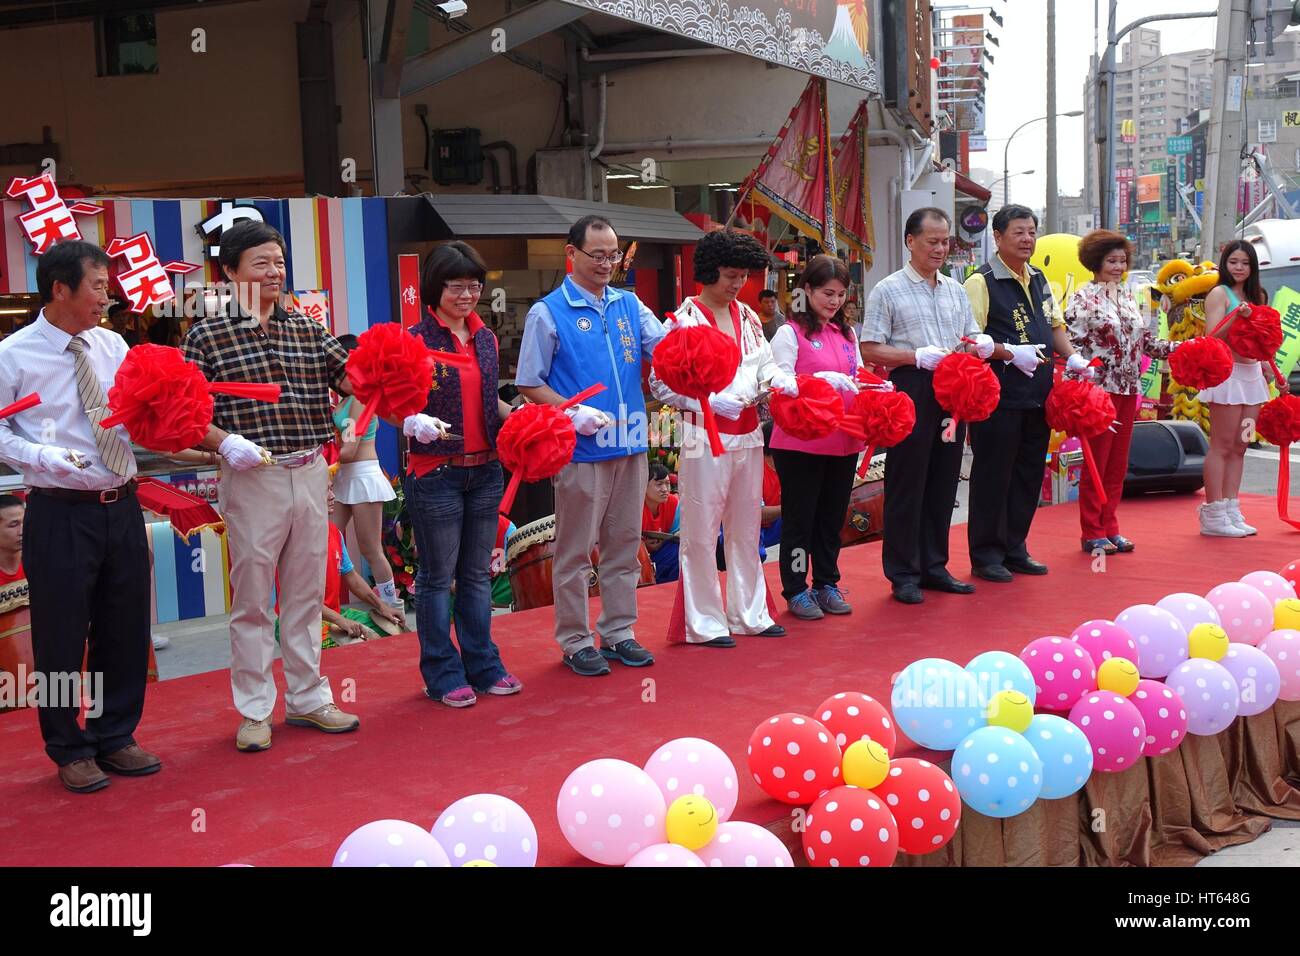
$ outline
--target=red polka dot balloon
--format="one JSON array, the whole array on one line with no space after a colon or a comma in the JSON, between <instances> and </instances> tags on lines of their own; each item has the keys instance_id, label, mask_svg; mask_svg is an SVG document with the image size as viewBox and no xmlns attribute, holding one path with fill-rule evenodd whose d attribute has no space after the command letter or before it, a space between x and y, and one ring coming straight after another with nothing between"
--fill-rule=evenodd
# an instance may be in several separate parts
<instances>
[{"instance_id":1,"label":"red polka dot balloon","mask_svg":"<svg viewBox=\"0 0 1300 956\"><path fill-rule=\"evenodd\" d=\"M918 855L933 852L948 843L955 834L960 819L961 799L952 781L944 771L927 761L914 758L899 758L892 761L886 780L872 790L885 801L898 825L899 846L902 851Z\"/></svg>"},{"instance_id":2,"label":"red polka dot balloon","mask_svg":"<svg viewBox=\"0 0 1300 956\"><path fill-rule=\"evenodd\" d=\"M805 855L811 865L822 867L890 867L894 863L899 847L899 830L894 818L881 799L871 791L842 785L825 794L810 808L805 820L803 843Z\"/></svg>"},{"instance_id":3,"label":"red polka dot balloon","mask_svg":"<svg viewBox=\"0 0 1300 956\"><path fill-rule=\"evenodd\" d=\"M1288 581L1293 587L1297 589L1297 593L1300 594L1300 560L1296 560L1291 562L1279 571L1279 575Z\"/></svg>"},{"instance_id":4,"label":"red polka dot balloon","mask_svg":"<svg viewBox=\"0 0 1300 956\"><path fill-rule=\"evenodd\" d=\"M785 713L770 718L759 725L751 736L747 750L749 770L755 781L764 792L775 799L793 805L807 805L828 790L840 785L841 750L832 737L830 731L818 721L800 714Z\"/></svg>"},{"instance_id":5,"label":"red polka dot balloon","mask_svg":"<svg viewBox=\"0 0 1300 956\"><path fill-rule=\"evenodd\" d=\"M1037 692L1035 707L1040 711L1068 712L1084 694L1097 688L1097 671L1091 655L1077 642L1056 636L1038 638L1026 646L1019 655L1033 675Z\"/></svg>"},{"instance_id":6,"label":"red polka dot balloon","mask_svg":"<svg viewBox=\"0 0 1300 956\"><path fill-rule=\"evenodd\" d=\"M832 734L836 743L842 750L858 740L867 739L880 743L892 756L896 745L896 730L886 707L868 695L855 692L842 692L829 697L818 706L814 712L819 720Z\"/></svg>"}]
</instances>

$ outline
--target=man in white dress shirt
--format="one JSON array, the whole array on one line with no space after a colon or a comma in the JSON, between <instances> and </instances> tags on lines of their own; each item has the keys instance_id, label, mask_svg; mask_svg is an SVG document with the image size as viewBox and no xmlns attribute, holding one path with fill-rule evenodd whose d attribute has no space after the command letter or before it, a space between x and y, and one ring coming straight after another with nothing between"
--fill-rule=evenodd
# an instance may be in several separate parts
<instances>
[{"instance_id":1,"label":"man in white dress shirt","mask_svg":"<svg viewBox=\"0 0 1300 956\"><path fill-rule=\"evenodd\" d=\"M21 471L29 490L22 559L28 577L34 659L51 690L37 711L46 752L58 766L61 783L72 792L91 792L109 785L103 770L134 777L159 771L161 760L136 745L133 735L142 715L150 641L150 567L143 517L135 491L136 460L122 426L102 430L96 423L107 414L104 399L128 350L122 336L99 325L110 300L109 259L99 247L84 241L60 242L39 258L36 278L43 307L38 320L0 341L0 407L36 391L42 403L0 422L0 459ZM87 645L92 700L83 728L78 725L78 699L54 699L53 687L70 683L57 677L80 673Z\"/></svg>"}]
</instances>

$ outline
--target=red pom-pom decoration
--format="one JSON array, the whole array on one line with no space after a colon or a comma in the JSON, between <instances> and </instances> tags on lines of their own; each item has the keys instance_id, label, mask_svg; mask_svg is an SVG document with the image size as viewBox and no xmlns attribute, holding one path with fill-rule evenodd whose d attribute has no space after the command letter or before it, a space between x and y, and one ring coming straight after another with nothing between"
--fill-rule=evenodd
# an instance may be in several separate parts
<instances>
[{"instance_id":1,"label":"red pom-pom decoration","mask_svg":"<svg viewBox=\"0 0 1300 956\"><path fill-rule=\"evenodd\" d=\"M185 360L179 348L145 344L130 349L115 377L114 385L109 389L106 403L111 413L99 423L104 429L123 424L132 441L145 448L170 453L193 447L203 440L212 421L213 407L212 392L277 403L280 386L254 383L209 383L195 364Z\"/></svg>"},{"instance_id":2,"label":"red pom-pom decoration","mask_svg":"<svg viewBox=\"0 0 1300 956\"><path fill-rule=\"evenodd\" d=\"M809 374L797 374L798 395L788 396L780 392L773 393L769 406L775 424L794 438L807 441L825 437L839 425L844 417L844 404L839 392L828 382Z\"/></svg>"},{"instance_id":3,"label":"red pom-pom decoration","mask_svg":"<svg viewBox=\"0 0 1300 956\"><path fill-rule=\"evenodd\" d=\"M859 477L865 476L876 447L891 447L909 435L914 428L916 420L915 405L910 396L903 392L872 389L863 389L856 394L848 415L860 426L868 447L859 468Z\"/></svg>"},{"instance_id":4,"label":"red pom-pom decoration","mask_svg":"<svg viewBox=\"0 0 1300 956\"><path fill-rule=\"evenodd\" d=\"M1271 443L1280 447L1300 441L1300 397L1287 394L1279 396L1265 403L1261 408L1256 421L1256 429L1260 436Z\"/></svg>"},{"instance_id":5,"label":"red pom-pom decoration","mask_svg":"<svg viewBox=\"0 0 1300 956\"><path fill-rule=\"evenodd\" d=\"M1228 342L1232 349L1244 357L1261 361L1271 362L1283 342L1280 313L1268 305L1252 305L1247 316L1238 311L1234 322L1228 331Z\"/></svg>"},{"instance_id":6,"label":"red pom-pom decoration","mask_svg":"<svg viewBox=\"0 0 1300 956\"><path fill-rule=\"evenodd\" d=\"M386 322L372 327L358 337L358 344L349 357L346 370L355 395L365 408L355 424L355 433L363 434L375 413L382 418L400 421L425 409L433 383L434 361L457 367L466 367L474 361L466 354L431 351L424 342L395 322Z\"/></svg>"},{"instance_id":7,"label":"red pom-pom decoration","mask_svg":"<svg viewBox=\"0 0 1300 956\"><path fill-rule=\"evenodd\" d=\"M725 390L733 382L741 357L739 347L729 336L708 325L675 326L655 348L652 364L655 375L671 390L700 402L712 453L716 456L724 452L711 406L707 403L709 395Z\"/></svg>"},{"instance_id":8,"label":"red pom-pom decoration","mask_svg":"<svg viewBox=\"0 0 1300 956\"><path fill-rule=\"evenodd\" d=\"M1048 395L1045 406L1046 419L1050 427L1068 435L1086 438L1100 434L1114 425L1116 413L1113 402L1105 391L1092 383L1079 379L1065 379L1056 383Z\"/></svg>"},{"instance_id":9,"label":"red pom-pom decoration","mask_svg":"<svg viewBox=\"0 0 1300 956\"><path fill-rule=\"evenodd\" d=\"M538 404L525 404L513 411L504 421L497 435L497 451L502 465L511 472L510 481L503 495L499 511L508 515L522 481L534 482L553 478L571 461L576 447L577 437L574 427L564 410L604 390L604 386L598 384L587 389L560 405Z\"/></svg>"},{"instance_id":10,"label":"red pom-pom decoration","mask_svg":"<svg viewBox=\"0 0 1300 956\"><path fill-rule=\"evenodd\" d=\"M1227 380L1231 373L1233 365L1232 355L1226 343L1221 339L1211 336L1198 336L1179 345L1169 356L1170 372L1175 381L1186 387L1201 390L1216 386Z\"/></svg>"},{"instance_id":11,"label":"red pom-pom decoration","mask_svg":"<svg viewBox=\"0 0 1300 956\"><path fill-rule=\"evenodd\" d=\"M992 414L1000 399L1000 384L992 369L974 354L955 352L944 357L934 371L933 386L937 402L958 421L972 422L985 420Z\"/></svg>"}]
</instances>

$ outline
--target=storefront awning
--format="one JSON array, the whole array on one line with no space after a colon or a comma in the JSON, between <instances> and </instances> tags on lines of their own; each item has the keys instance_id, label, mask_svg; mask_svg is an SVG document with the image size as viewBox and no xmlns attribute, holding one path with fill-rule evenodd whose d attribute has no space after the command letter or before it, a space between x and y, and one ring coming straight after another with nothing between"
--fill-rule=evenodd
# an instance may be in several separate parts
<instances>
[{"instance_id":1,"label":"storefront awning","mask_svg":"<svg viewBox=\"0 0 1300 956\"><path fill-rule=\"evenodd\" d=\"M956 192L975 199L986 204L991 200L992 194L990 190L978 184L965 175L954 171L954 185Z\"/></svg>"},{"instance_id":2,"label":"storefront awning","mask_svg":"<svg viewBox=\"0 0 1300 956\"><path fill-rule=\"evenodd\" d=\"M426 200L451 234L464 239L493 236L548 238L564 237L575 222L586 215L598 215L610 220L621 239L678 244L694 244L704 233L676 211L617 204L602 203L538 195L425 194Z\"/></svg>"}]
</instances>

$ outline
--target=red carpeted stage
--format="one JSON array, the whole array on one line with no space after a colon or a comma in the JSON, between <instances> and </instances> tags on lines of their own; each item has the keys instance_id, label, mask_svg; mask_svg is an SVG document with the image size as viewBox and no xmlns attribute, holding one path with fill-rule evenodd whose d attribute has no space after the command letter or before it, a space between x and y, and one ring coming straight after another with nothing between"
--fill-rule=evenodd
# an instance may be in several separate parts
<instances>
[{"instance_id":1,"label":"red carpeted stage","mask_svg":"<svg viewBox=\"0 0 1300 956\"><path fill-rule=\"evenodd\" d=\"M808 711L832 692L857 689L887 701L890 675L917 658L937 655L963 663L985 649L1019 650L1029 639L1068 632L1079 623L1181 590L1200 593L1255 569L1277 570L1300 555L1300 537L1271 517L1273 501L1256 496L1245 509L1262 532L1252 539L1211 539L1198 536L1194 496L1126 501L1121 508L1125 533L1139 544L1136 553L1109 558L1103 574L1080 549L1076 507L1043 508L1035 519L1031 553L1051 566L1051 574L1000 585L982 582L972 597L927 593L926 604L909 608L892 601L880 570L879 543L847 549L840 560L853 615L804 623L780 616L791 633L784 639L743 638L734 650L665 645L664 633L673 597L672 585L640 590L640 639L657 654L655 667L636 670L617 665L609 678L578 678L560 664L548 608L496 617L493 624L506 664L527 686L516 698L482 697L474 708L454 711L424 698L416 666L417 640L412 634L324 652L324 665L340 703L363 718L360 732L335 737L283 725L283 703L274 715L274 748L261 754L239 754L232 743L237 724L225 670L151 685L138 739L165 761L162 773L141 779L115 778L110 788L88 796L64 792L42 748L34 713L0 714L0 865L328 865L341 839L362 823L389 816L429 826L449 802L474 792L496 792L520 802L538 827L541 866L582 863L555 826L555 800L562 781L577 765L597 757L619 757L640 765L661 742L680 736L703 736L726 750L740 770L742 793L734 818L767 824L788 815L789 809L763 796L744 769L746 739L759 720L782 711ZM950 570L969 578L963 527L954 531ZM778 580L775 565L767 565L769 585Z\"/></svg>"}]
</instances>

